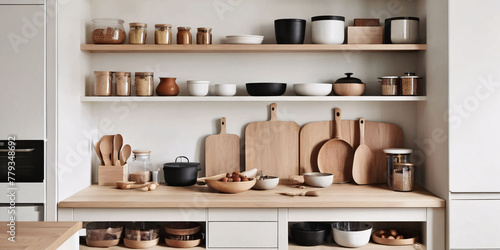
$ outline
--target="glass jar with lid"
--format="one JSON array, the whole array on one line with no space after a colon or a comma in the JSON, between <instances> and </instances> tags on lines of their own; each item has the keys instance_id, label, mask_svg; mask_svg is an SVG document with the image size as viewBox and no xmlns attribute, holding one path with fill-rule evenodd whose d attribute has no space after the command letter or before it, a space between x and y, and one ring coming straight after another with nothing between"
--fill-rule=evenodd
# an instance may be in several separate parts
<instances>
[{"instance_id":1,"label":"glass jar with lid","mask_svg":"<svg viewBox=\"0 0 500 250\"><path fill-rule=\"evenodd\" d=\"M192 44L192 39L191 28L189 27L178 27L177 38L177 44Z\"/></svg>"},{"instance_id":2,"label":"glass jar with lid","mask_svg":"<svg viewBox=\"0 0 500 250\"><path fill-rule=\"evenodd\" d=\"M96 96L111 96L112 94L112 78L113 72L109 71L94 71L95 78L94 85L94 91Z\"/></svg>"},{"instance_id":3,"label":"glass jar with lid","mask_svg":"<svg viewBox=\"0 0 500 250\"><path fill-rule=\"evenodd\" d=\"M393 188L393 176L394 172L395 164L402 163L410 163L410 158L412 151L412 149L400 148L388 148L390 149L385 149L383 150L386 155L387 169L387 184L392 190Z\"/></svg>"},{"instance_id":4,"label":"glass jar with lid","mask_svg":"<svg viewBox=\"0 0 500 250\"><path fill-rule=\"evenodd\" d=\"M155 27L155 44L161 44L166 45L164 44L170 45L172 42L172 29L171 31L172 25L168 24L156 24Z\"/></svg>"},{"instance_id":5,"label":"glass jar with lid","mask_svg":"<svg viewBox=\"0 0 500 250\"><path fill-rule=\"evenodd\" d=\"M409 163L395 163L394 165L394 169L392 175L392 190L396 191L409 192L414 190L415 171L414 173L415 164Z\"/></svg>"},{"instance_id":6,"label":"glass jar with lid","mask_svg":"<svg viewBox=\"0 0 500 250\"><path fill-rule=\"evenodd\" d=\"M129 43L132 44L146 44L147 32L147 24L145 23L130 23L129 39Z\"/></svg>"},{"instance_id":7,"label":"glass jar with lid","mask_svg":"<svg viewBox=\"0 0 500 250\"><path fill-rule=\"evenodd\" d=\"M212 28L203 27L199 27L197 33L197 44L212 44L212 32L211 34Z\"/></svg>"},{"instance_id":8,"label":"glass jar with lid","mask_svg":"<svg viewBox=\"0 0 500 250\"><path fill-rule=\"evenodd\" d=\"M119 96L130 96L131 92L130 90L131 88L131 72L115 72L116 90L116 95Z\"/></svg>"},{"instance_id":9,"label":"glass jar with lid","mask_svg":"<svg viewBox=\"0 0 500 250\"><path fill-rule=\"evenodd\" d=\"M129 181L141 184L151 181L151 172L153 168L152 164L150 160L150 155L151 151L135 150L134 149L133 154L134 154L133 159L129 166Z\"/></svg>"},{"instance_id":10,"label":"glass jar with lid","mask_svg":"<svg viewBox=\"0 0 500 250\"><path fill-rule=\"evenodd\" d=\"M137 96L153 96L154 86L154 73L152 72L135 72L135 76L134 80L135 84L135 92Z\"/></svg>"},{"instance_id":11,"label":"glass jar with lid","mask_svg":"<svg viewBox=\"0 0 500 250\"><path fill-rule=\"evenodd\" d=\"M94 44L121 44L125 43L126 37L126 33L123 25L124 21L120 19L114 19L102 18L100 19L92 19L91 31L91 37Z\"/></svg>"}]
</instances>

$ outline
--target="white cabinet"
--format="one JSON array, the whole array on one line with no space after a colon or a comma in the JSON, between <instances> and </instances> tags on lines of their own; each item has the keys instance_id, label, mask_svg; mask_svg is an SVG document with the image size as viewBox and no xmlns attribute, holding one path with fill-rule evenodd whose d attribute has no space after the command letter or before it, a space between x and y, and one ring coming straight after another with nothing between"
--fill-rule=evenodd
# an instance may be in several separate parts
<instances>
[{"instance_id":1,"label":"white cabinet","mask_svg":"<svg viewBox=\"0 0 500 250\"><path fill-rule=\"evenodd\" d=\"M0 137L5 139L10 135L15 135L17 139L44 139L45 121L45 79L44 66L45 62L44 55L44 14L44 5L0 5L0 30L2 34L0 38L0 53L1 57L0 64L0 84L2 88L0 92L0 112L2 124L0 128Z\"/></svg>"},{"instance_id":2,"label":"white cabinet","mask_svg":"<svg viewBox=\"0 0 500 250\"><path fill-rule=\"evenodd\" d=\"M44 210L43 206L22 206L16 205L15 212L16 213L10 212L13 210L7 206L9 205L5 205L0 207L0 221L10 221L10 216L14 216L16 221L43 221L44 219Z\"/></svg>"},{"instance_id":3,"label":"white cabinet","mask_svg":"<svg viewBox=\"0 0 500 250\"><path fill-rule=\"evenodd\" d=\"M216 248L220 247L233 248L278 248L278 222L208 222L208 244L210 248Z\"/></svg>"}]
</instances>

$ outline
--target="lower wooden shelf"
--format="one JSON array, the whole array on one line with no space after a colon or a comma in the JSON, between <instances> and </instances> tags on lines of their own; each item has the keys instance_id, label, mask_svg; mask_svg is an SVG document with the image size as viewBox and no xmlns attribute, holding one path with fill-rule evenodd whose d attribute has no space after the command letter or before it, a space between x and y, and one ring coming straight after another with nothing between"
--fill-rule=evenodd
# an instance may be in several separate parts
<instances>
[{"instance_id":1,"label":"lower wooden shelf","mask_svg":"<svg viewBox=\"0 0 500 250\"><path fill-rule=\"evenodd\" d=\"M205 96L201 97L191 96L174 96L170 97L162 96L152 96L148 97L132 96L123 97L119 96L111 96L107 97L99 96L85 96L81 97L81 102L160 102L252 102L273 101L308 102L317 102L340 101L374 102L414 102L427 101L427 96L268 96L264 97L250 96L233 96L229 97L215 96Z\"/></svg>"},{"instance_id":2,"label":"lower wooden shelf","mask_svg":"<svg viewBox=\"0 0 500 250\"><path fill-rule=\"evenodd\" d=\"M125 249L129 250L132 248L128 248L124 246L122 242L119 245L111 247L106 248L92 247L88 246L84 244L81 244L79 248L81 250L99 249L116 250L125 250ZM166 245L164 241L160 241L158 245L154 247L150 248L147 249L152 250L156 250L175 249L180 249L178 248L170 247ZM192 248L183 248L181 249L189 250L193 250L206 249L203 243L200 246Z\"/></svg>"},{"instance_id":3,"label":"lower wooden shelf","mask_svg":"<svg viewBox=\"0 0 500 250\"><path fill-rule=\"evenodd\" d=\"M403 250L415 250L417 249L422 250L426 250L426 247L422 244L417 244L402 246L391 246L373 243L369 242L368 244L364 246L359 248L355 248L355 249L366 250L388 250L392 249ZM351 249L349 248L340 246L334 243L331 243L323 245L311 247L305 246L300 246L293 243L289 243L288 250L307 250L311 249L320 250L324 249L333 250L340 250Z\"/></svg>"}]
</instances>

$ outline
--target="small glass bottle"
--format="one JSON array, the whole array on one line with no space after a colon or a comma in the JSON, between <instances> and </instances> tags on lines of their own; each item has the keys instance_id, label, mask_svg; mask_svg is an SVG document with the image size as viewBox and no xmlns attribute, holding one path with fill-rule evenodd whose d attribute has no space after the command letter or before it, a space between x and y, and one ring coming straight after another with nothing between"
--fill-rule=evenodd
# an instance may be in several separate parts
<instances>
[{"instance_id":1,"label":"small glass bottle","mask_svg":"<svg viewBox=\"0 0 500 250\"><path fill-rule=\"evenodd\" d=\"M94 87L94 91L96 96L111 96L112 94L112 76L113 72L107 71L94 71L95 78Z\"/></svg>"},{"instance_id":2,"label":"small glass bottle","mask_svg":"<svg viewBox=\"0 0 500 250\"><path fill-rule=\"evenodd\" d=\"M152 72L136 72L135 75L135 92L137 96L153 96L154 86L154 73Z\"/></svg>"},{"instance_id":3,"label":"small glass bottle","mask_svg":"<svg viewBox=\"0 0 500 250\"><path fill-rule=\"evenodd\" d=\"M145 23L130 23L129 39L129 43L132 44L146 44L147 32L147 24Z\"/></svg>"},{"instance_id":4,"label":"small glass bottle","mask_svg":"<svg viewBox=\"0 0 500 250\"><path fill-rule=\"evenodd\" d=\"M392 148L388 149L383 150L386 155L387 171L387 184L392 190L393 188L393 180L394 168L395 164L400 163L409 163L410 159L410 156L412 152L412 149L398 148Z\"/></svg>"},{"instance_id":5,"label":"small glass bottle","mask_svg":"<svg viewBox=\"0 0 500 250\"><path fill-rule=\"evenodd\" d=\"M170 45L172 42L172 31L171 29L172 25L168 24L156 24L155 27L155 44L161 44L166 45L164 44Z\"/></svg>"},{"instance_id":6,"label":"small glass bottle","mask_svg":"<svg viewBox=\"0 0 500 250\"><path fill-rule=\"evenodd\" d=\"M151 181L151 172L153 167L150 161L150 151L135 150L133 151L134 157L133 155L133 160L130 164L129 169L129 180L136 183L141 184Z\"/></svg>"},{"instance_id":7,"label":"small glass bottle","mask_svg":"<svg viewBox=\"0 0 500 250\"><path fill-rule=\"evenodd\" d=\"M202 28L198 28L197 37L197 44L212 44L212 35L211 30L212 32L212 28L200 27Z\"/></svg>"},{"instance_id":8,"label":"small glass bottle","mask_svg":"<svg viewBox=\"0 0 500 250\"><path fill-rule=\"evenodd\" d=\"M178 27L177 38L177 44L192 44L192 39L191 28L189 27Z\"/></svg>"}]
</instances>

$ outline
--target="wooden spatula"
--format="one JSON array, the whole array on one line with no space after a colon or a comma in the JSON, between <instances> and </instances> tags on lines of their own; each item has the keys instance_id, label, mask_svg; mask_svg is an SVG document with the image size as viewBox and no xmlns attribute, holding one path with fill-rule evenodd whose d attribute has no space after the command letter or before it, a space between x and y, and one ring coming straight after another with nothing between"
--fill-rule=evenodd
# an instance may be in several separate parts
<instances>
[{"instance_id":1,"label":"wooden spatula","mask_svg":"<svg viewBox=\"0 0 500 250\"><path fill-rule=\"evenodd\" d=\"M373 184L377 183L378 178L375 167L375 158L369 147L365 143L365 126L366 122L364 118L359 119L360 135L360 144L355 152L353 163L353 177L354 181L358 184Z\"/></svg>"},{"instance_id":2,"label":"wooden spatula","mask_svg":"<svg viewBox=\"0 0 500 250\"><path fill-rule=\"evenodd\" d=\"M120 155L119 159L122 166L126 164L124 163L127 163L127 161L131 154L131 146L129 144L125 144L127 145L124 145L120 152Z\"/></svg>"},{"instance_id":3,"label":"wooden spatula","mask_svg":"<svg viewBox=\"0 0 500 250\"><path fill-rule=\"evenodd\" d=\"M113 149L112 140L109 138L107 138L103 137L101 142L100 145L100 150L102 155L103 161L104 159L105 166L112 166L112 161L111 156Z\"/></svg>"},{"instance_id":4,"label":"wooden spatula","mask_svg":"<svg viewBox=\"0 0 500 250\"><path fill-rule=\"evenodd\" d=\"M123 137L120 135L122 134L117 134L114 136L113 147L113 162L115 162L117 161L119 157L119 153L121 148L123 144Z\"/></svg>"}]
</instances>

